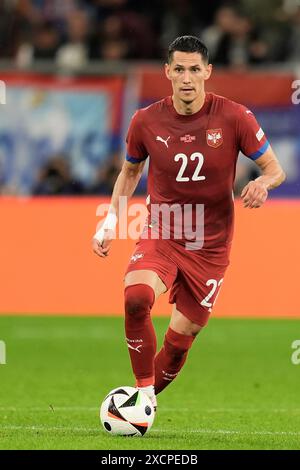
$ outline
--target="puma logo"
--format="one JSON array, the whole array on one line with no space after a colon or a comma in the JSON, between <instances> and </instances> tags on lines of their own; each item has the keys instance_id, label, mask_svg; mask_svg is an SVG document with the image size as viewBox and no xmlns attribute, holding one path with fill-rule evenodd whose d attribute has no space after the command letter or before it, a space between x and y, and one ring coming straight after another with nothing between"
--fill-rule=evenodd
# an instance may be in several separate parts
<instances>
[{"instance_id":1,"label":"puma logo","mask_svg":"<svg viewBox=\"0 0 300 470\"><path fill-rule=\"evenodd\" d=\"M140 259L143 258L144 254L145 253L138 253L133 255L132 254L131 261L131 262L135 262Z\"/></svg>"},{"instance_id":2,"label":"puma logo","mask_svg":"<svg viewBox=\"0 0 300 470\"><path fill-rule=\"evenodd\" d=\"M158 136L156 137L156 141L160 141L164 143L168 149L168 141L170 138L170 136L168 136L168 137L165 141L162 137Z\"/></svg>"},{"instance_id":3,"label":"puma logo","mask_svg":"<svg viewBox=\"0 0 300 470\"><path fill-rule=\"evenodd\" d=\"M138 345L139 346L134 347L127 343L128 348L129 348L138 352L138 353L142 353L141 352L139 348L143 347L142 346L142 344Z\"/></svg>"}]
</instances>

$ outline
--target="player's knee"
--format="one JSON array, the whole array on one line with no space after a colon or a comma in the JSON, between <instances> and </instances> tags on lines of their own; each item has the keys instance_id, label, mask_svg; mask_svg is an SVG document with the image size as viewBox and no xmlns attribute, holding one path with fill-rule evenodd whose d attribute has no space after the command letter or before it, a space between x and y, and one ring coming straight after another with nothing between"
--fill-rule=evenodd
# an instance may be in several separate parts
<instances>
[{"instance_id":1,"label":"player's knee","mask_svg":"<svg viewBox=\"0 0 300 470\"><path fill-rule=\"evenodd\" d=\"M196 337L199 333L204 327L204 326L205 325L201 326L197 324L193 323L190 327L189 334L194 337Z\"/></svg>"},{"instance_id":2,"label":"player's knee","mask_svg":"<svg viewBox=\"0 0 300 470\"><path fill-rule=\"evenodd\" d=\"M169 341L170 340L165 340L165 344L164 345L169 357L172 357L176 362L176 360L180 360L187 352L189 350L190 346L183 344L175 344Z\"/></svg>"},{"instance_id":3,"label":"player's knee","mask_svg":"<svg viewBox=\"0 0 300 470\"><path fill-rule=\"evenodd\" d=\"M185 317L181 316L180 318L176 318L178 319L172 323L172 327L179 333L186 336L190 336L194 338L198 335L201 330L203 329L204 325L200 326L200 325L193 322L192 322Z\"/></svg>"},{"instance_id":4,"label":"player's knee","mask_svg":"<svg viewBox=\"0 0 300 470\"><path fill-rule=\"evenodd\" d=\"M137 318L138 317L143 317L149 314L154 303L155 295L153 289L149 286L145 284L138 284L126 287L125 292L125 310L126 316Z\"/></svg>"},{"instance_id":5,"label":"player's knee","mask_svg":"<svg viewBox=\"0 0 300 470\"><path fill-rule=\"evenodd\" d=\"M175 362L180 360L185 357L189 349L191 348L195 338L195 335L187 334L181 331L176 331L171 328L169 328L166 334L164 342L164 346L169 357L172 357Z\"/></svg>"}]
</instances>

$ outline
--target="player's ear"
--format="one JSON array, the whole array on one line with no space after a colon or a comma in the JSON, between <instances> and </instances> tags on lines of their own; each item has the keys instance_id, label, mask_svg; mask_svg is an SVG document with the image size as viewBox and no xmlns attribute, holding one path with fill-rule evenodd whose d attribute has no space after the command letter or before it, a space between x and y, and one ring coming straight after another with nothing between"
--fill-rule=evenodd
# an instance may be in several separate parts
<instances>
[{"instance_id":1,"label":"player's ear","mask_svg":"<svg viewBox=\"0 0 300 470\"><path fill-rule=\"evenodd\" d=\"M212 71L212 64L208 64L205 68L204 76L204 80L208 80L210 78Z\"/></svg>"},{"instance_id":2,"label":"player's ear","mask_svg":"<svg viewBox=\"0 0 300 470\"><path fill-rule=\"evenodd\" d=\"M168 80L172 79L170 77L170 66L167 62L165 65L165 74Z\"/></svg>"}]
</instances>

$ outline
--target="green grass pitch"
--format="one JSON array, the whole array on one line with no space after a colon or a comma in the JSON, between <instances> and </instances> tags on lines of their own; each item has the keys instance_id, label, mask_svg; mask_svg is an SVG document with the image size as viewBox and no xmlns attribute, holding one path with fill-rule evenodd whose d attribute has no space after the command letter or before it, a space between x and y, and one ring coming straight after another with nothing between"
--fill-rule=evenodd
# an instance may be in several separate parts
<instances>
[{"instance_id":1,"label":"green grass pitch","mask_svg":"<svg viewBox=\"0 0 300 470\"><path fill-rule=\"evenodd\" d=\"M6 342L7 365L0 365L0 449L100 449L110 450L143 449L155 450L200 449L300 449L300 365L293 365L291 360L293 340L300 339L300 322L295 320L212 319L196 340L185 367L178 378L158 398L158 412L152 429L142 438L113 437L101 429L98 416L100 403L109 390L118 386L133 384L127 349L124 339L122 318L84 317L43 317L1 316L0 321L0 339ZM169 319L154 318L160 345Z\"/></svg>"}]
</instances>

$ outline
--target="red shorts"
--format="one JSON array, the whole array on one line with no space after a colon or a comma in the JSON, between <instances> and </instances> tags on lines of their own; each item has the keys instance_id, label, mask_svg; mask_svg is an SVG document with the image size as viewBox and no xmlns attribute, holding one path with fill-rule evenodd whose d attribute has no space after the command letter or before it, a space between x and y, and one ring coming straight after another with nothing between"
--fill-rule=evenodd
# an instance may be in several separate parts
<instances>
[{"instance_id":1,"label":"red shorts","mask_svg":"<svg viewBox=\"0 0 300 470\"><path fill-rule=\"evenodd\" d=\"M191 321L201 326L205 326L208 320L223 280L226 269L229 264L229 257L230 247L226 246L214 250L203 249L195 251L188 251L185 246L171 240L155 240L141 239L137 244L126 271L126 273L137 270L150 270L156 272L166 286L168 290L171 289L169 299L169 303L176 303L176 308Z\"/></svg>"}]
</instances>

